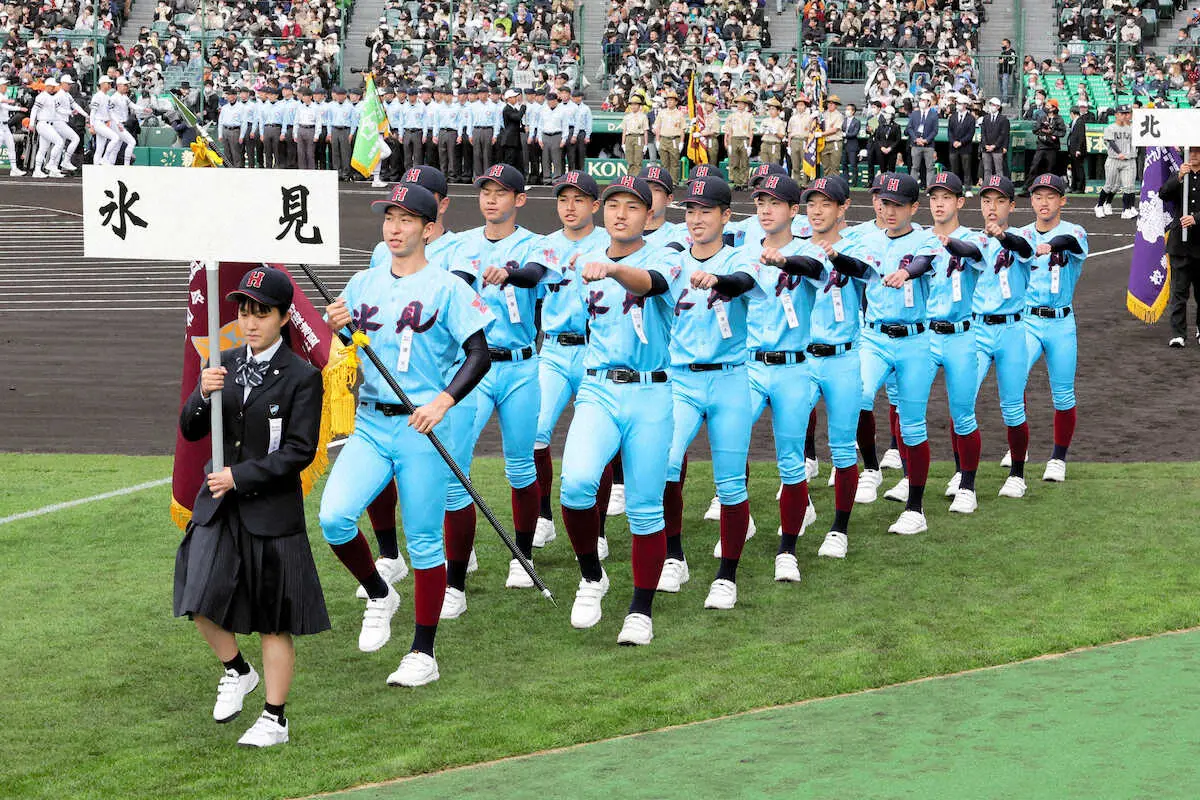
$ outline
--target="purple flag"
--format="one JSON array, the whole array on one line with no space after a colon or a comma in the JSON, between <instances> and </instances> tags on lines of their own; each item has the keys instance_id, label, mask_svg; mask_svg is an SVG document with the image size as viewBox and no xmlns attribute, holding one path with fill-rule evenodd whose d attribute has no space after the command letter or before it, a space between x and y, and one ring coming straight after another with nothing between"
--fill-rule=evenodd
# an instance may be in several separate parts
<instances>
[{"instance_id":1,"label":"purple flag","mask_svg":"<svg viewBox=\"0 0 1200 800\"><path fill-rule=\"evenodd\" d=\"M1165 251L1166 244L1165 233L1175 211L1175 202L1164 202L1159 196L1159 190L1169 177L1177 171L1182 161L1179 151L1175 148L1147 147L1141 195L1141 202L1127 292L1127 309L1135 316L1147 323L1154 323L1160 318L1167 305L1170 289L1170 263Z\"/></svg>"}]
</instances>

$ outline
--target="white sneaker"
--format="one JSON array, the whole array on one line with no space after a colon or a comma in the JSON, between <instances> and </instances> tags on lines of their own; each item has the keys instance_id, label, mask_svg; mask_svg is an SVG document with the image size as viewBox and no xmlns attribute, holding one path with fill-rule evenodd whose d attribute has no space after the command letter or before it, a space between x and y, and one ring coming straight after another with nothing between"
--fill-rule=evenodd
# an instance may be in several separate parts
<instances>
[{"instance_id":1,"label":"white sneaker","mask_svg":"<svg viewBox=\"0 0 1200 800\"><path fill-rule=\"evenodd\" d=\"M32 178L39 179L44 179L48 177L48 175L40 169L35 169L31 175Z\"/></svg>"},{"instance_id":2,"label":"white sneaker","mask_svg":"<svg viewBox=\"0 0 1200 800\"><path fill-rule=\"evenodd\" d=\"M860 504L869 504L874 503L877 499L877 492L882 483L882 473L878 470L865 470L861 473L856 493L855 503Z\"/></svg>"},{"instance_id":3,"label":"white sneaker","mask_svg":"<svg viewBox=\"0 0 1200 800\"><path fill-rule=\"evenodd\" d=\"M702 518L707 521L719 521L720 517L720 509L721 505L718 498L714 496L711 501L709 506Z\"/></svg>"},{"instance_id":4,"label":"white sneaker","mask_svg":"<svg viewBox=\"0 0 1200 800\"><path fill-rule=\"evenodd\" d=\"M440 614L440 619L445 620L457 619L463 615L467 609L467 605L464 591L451 587L447 586L445 592L443 604Z\"/></svg>"},{"instance_id":5,"label":"white sneaker","mask_svg":"<svg viewBox=\"0 0 1200 800\"><path fill-rule=\"evenodd\" d=\"M1012 466L1012 455L1011 450L1006 450L1005 454L1002 458L1000 463L1002 467L1008 468Z\"/></svg>"},{"instance_id":6,"label":"white sneaker","mask_svg":"<svg viewBox=\"0 0 1200 800\"><path fill-rule=\"evenodd\" d=\"M289 739L289 728L286 720L281 726L276 715L264 711L254 723L239 739L237 743L241 746L263 748L287 743Z\"/></svg>"},{"instance_id":7,"label":"white sneaker","mask_svg":"<svg viewBox=\"0 0 1200 800\"><path fill-rule=\"evenodd\" d=\"M1113 211L1111 203L1105 203L1103 207L1104 216L1111 216L1113 213Z\"/></svg>"},{"instance_id":8,"label":"white sneaker","mask_svg":"<svg viewBox=\"0 0 1200 800\"><path fill-rule=\"evenodd\" d=\"M735 607L737 596L737 587L735 583L726 579L717 579L712 584L704 604L704 608L708 609L729 610Z\"/></svg>"},{"instance_id":9,"label":"white sneaker","mask_svg":"<svg viewBox=\"0 0 1200 800\"><path fill-rule=\"evenodd\" d=\"M403 657L396 671L389 675L387 679L387 685L410 687L418 687L438 680L440 676L437 663L434 657L422 652L411 651Z\"/></svg>"},{"instance_id":10,"label":"white sneaker","mask_svg":"<svg viewBox=\"0 0 1200 800\"><path fill-rule=\"evenodd\" d=\"M756 533L756 525L752 516L749 519L746 538L747 543ZM713 553L713 557L719 559L722 557L722 550L720 537L718 538Z\"/></svg>"},{"instance_id":11,"label":"white sneaker","mask_svg":"<svg viewBox=\"0 0 1200 800\"><path fill-rule=\"evenodd\" d=\"M1005 481L998 493L998 497L1023 498L1027 490L1027 485L1024 479L1020 477L1010 475Z\"/></svg>"},{"instance_id":12,"label":"white sneaker","mask_svg":"<svg viewBox=\"0 0 1200 800\"><path fill-rule=\"evenodd\" d=\"M65 177L65 174L56 168L51 168L47 170L47 175L52 178L61 178Z\"/></svg>"},{"instance_id":13,"label":"white sneaker","mask_svg":"<svg viewBox=\"0 0 1200 800\"><path fill-rule=\"evenodd\" d=\"M651 618L643 614L637 613L631 613L626 616L621 630L617 639L618 644L631 646L648 645L653 638L653 627Z\"/></svg>"},{"instance_id":14,"label":"white sneaker","mask_svg":"<svg viewBox=\"0 0 1200 800\"><path fill-rule=\"evenodd\" d=\"M601 602L609 588L609 578L602 570L602 578L598 581L580 580L571 613L571 624L574 629L587 629L596 625L601 619L602 615Z\"/></svg>"},{"instance_id":15,"label":"white sneaker","mask_svg":"<svg viewBox=\"0 0 1200 800\"><path fill-rule=\"evenodd\" d=\"M402 556L398 555L396 559L380 558L375 561L376 568L383 580L390 585L395 585L408 575L409 569ZM362 601L368 598L366 590L360 585L356 591L356 597Z\"/></svg>"},{"instance_id":16,"label":"white sneaker","mask_svg":"<svg viewBox=\"0 0 1200 800\"><path fill-rule=\"evenodd\" d=\"M1126 209L1122 212L1121 217L1123 219L1134 219L1139 216L1139 212L1137 208L1129 208L1131 209Z\"/></svg>"},{"instance_id":17,"label":"white sneaker","mask_svg":"<svg viewBox=\"0 0 1200 800\"><path fill-rule=\"evenodd\" d=\"M607 516L618 516L624 514L626 509L625 490L623 484L614 484L611 490L607 512Z\"/></svg>"},{"instance_id":18,"label":"white sneaker","mask_svg":"<svg viewBox=\"0 0 1200 800\"><path fill-rule=\"evenodd\" d=\"M26 172L15 167L10 168L10 177L19 177L23 176L27 174Z\"/></svg>"},{"instance_id":19,"label":"white sneaker","mask_svg":"<svg viewBox=\"0 0 1200 800\"><path fill-rule=\"evenodd\" d=\"M370 185L374 188L385 188L388 184L379 178L375 178Z\"/></svg>"},{"instance_id":20,"label":"white sneaker","mask_svg":"<svg viewBox=\"0 0 1200 800\"><path fill-rule=\"evenodd\" d=\"M967 489L960 489L957 492L954 500L949 507L949 511L955 513L969 514L974 512L978 507L976 491Z\"/></svg>"},{"instance_id":21,"label":"white sneaker","mask_svg":"<svg viewBox=\"0 0 1200 800\"><path fill-rule=\"evenodd\" d=\"M389 641L391 634L390 623L400 604L400 597L397 591L389 584L389 594L383 598L368 599L358 642L359 650L363 652L374 652L379 650Z\"/></svg>"},{"instance_id":22,"label":"white sneaker","mask_svg":"<svg viewBox=\"0 0 1200 800\"><path fill-rule=\"evenodd\" d=\"M790 582L797 583L801 582L801 576L796 555L789 553L781 553L776 555L775 560L775 567L774 580L777 582Z\"/></svg>"},{"instance_id":23,"label":"white sneaker","mask_svg":"<svg viewBox=\"0 0 1200 800\"><path fill-rule=\"evenodd\" d=\"M245 696L252 692L259 685L259 676L252 666L250 672L245 675L239 675L234 669L226 669L224 675L219 682L216 702L213 709L213 718L218 723L228 723L237 717L242 711Z\"/></svg>"},{"instance_id":24,"label":"white sneaker","mask_svg":"<svg viewBox=\"0 0 1200 800\"><path fill-rule=\"evenodd\" d=\"M830 531L826 536L821 546L818 551L818 557L845 558L848 547L848 540L846 534L836 531Z\"/></svg>"},{"instance_id":25,"label":"white sneaker","mask_svg":"<svg viewBox=\"0 0 1200 800\"><path fill-rule=\"evenodd\" d=\"M879 465L881 470L890 469L902 469L903 465L899 451L895 448L890 448L885 451L883 456L880 460Z\"/></svg>"},{"instance_id":26,"label":"white sneaker","mask_svg":"<svg viewBox=\"0 0 1200 800\"><path fill-rule=\"evenodd\" d=\"M597 541L597 555L601 561L606 560L609 556L610 552L609 545L606 536L601 535Z\"/></svg>"},{"instance_id":27,"label":"white sneaker","mask_svg":"<svg viewBox=\"0 0 1200 800\"><path fill-rule=\"evenodd\" d=\"M884 494L885 499L905 503L907 502L909 495L909 481L906 477L898 481L896 485Z\"/></svg>"},{"instance_id":28,"label":"white sneaker","mask_svg":"<svg viewBox=\"0 0 1200 800\"><path fill-rule=\"evenodd\" d=\"M961 472L956 472L948 482L946 487L945 494L946 498L954 498L958 492L961 481Z\"/></svg>"},{"instance_id":29,"label":"white sneaker","mask_svg":"<svg viewBox=\"0 0 1200 800\"><path fill-rule=\"evenodd\" d=\"M1059 459L1050 459L1047 463L1042 479L1043 481L1054 482L1064 482L1066 475L1066 462Z\"/></svg>"},{"instance_id":30,"label":"white sneaker","mask_svg":"<svg viewBox=\"0 0 1200 800\"><path fill-rule=\"evenodd\" d=\"M469 574L476 572L479 567L475 549L471 549L466 572Z\"/></svg>"},{"instance_id":31,"label":"white sneaker","mask_svg":"<svg viewBox=\"0 0 1200 800\"><path fill-rule=\"evenodd\" d=\"M668 557L665 561L657 588L657 592L672 593L678 593L683 585L689 581L690 575L686 561Z\"/></svg>"},{"instance_id":32,"label":"white sneaker","mask_svg":"<svg viewBox=\"0 0 1200 800\"><path fill-rule=\"evenodd\" d=\"M537 520L533 544L534 548L543 548L549 543L554 541L557 537L555 526L552 520L540 517Z\"/></svg>"},{"instance_id":33,"label":"white sneaker","mask_svg":"<svg viewBox=\"0 0 1200 800\"><path fill-rule=\"evenodd\" d=\"M816 459L810 459L806 458L805 460L806 474L807 480L811 481L819 476L819 461Z\"/></svg>"},{"instance_id":34,"label":"white sneaker","mask_svg":"<svg viewBox=\"0 0 1200 800\"><path fill-rule=\"evenodd\" d=\"M59 165L59 170L63 172L73 172L78 169L70 162L64 161Z\"/></svg>"},{"instance_id":35,"label":"white sneaker","mask_svg":"<svg viewBox=\"0 0 1200 800\"><path fill-rule=\"evenodd\" d=\"M1096 205L1093 210L1096 218L1100 219L1105 216L1103 205Z\"/></svg>"},{"instance_id":36,"label":"white sneaker","mask_svg":"<svg viewBox=\"0 0 1200 800\"><path fill-rule=\"evenodd\" d=\"M903 535L911 535L920 533L927 530L927 524L925 516L922 512L905 510L893 525L889 527L888 532Z\"/></svg>"},{"instance_id":37,"label":"white sneaker","mask_svg":"<svg viewBox=\"0 0 1200 800\"><path fill-rule=\"evenodd\" d=\"M1182 337L1174 337L1169 341L1168 346L1172 348L1183 348L1185 345L1185 339Z\"/></svg>"},{"instance_id":38,"label":"white sneaker","mask_svg":"<svg viewBox=\"0 0 1200 800\"><path fill-rule=\"evenodd\" d=\"M510 560L508 575L506 581L506 588L516 588L520 589L533 588L534 586L532 579L524 569L516 558Z\"/></svg>"}]
</instances>

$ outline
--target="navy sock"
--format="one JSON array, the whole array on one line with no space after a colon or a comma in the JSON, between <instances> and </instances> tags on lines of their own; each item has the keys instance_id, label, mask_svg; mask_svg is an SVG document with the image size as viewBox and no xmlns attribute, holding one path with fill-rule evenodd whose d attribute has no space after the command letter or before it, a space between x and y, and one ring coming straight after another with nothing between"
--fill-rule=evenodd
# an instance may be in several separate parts
<instances>
[{"instance_id":1,"label":"navy sock","mask_svg":"<svg viewBox=\"0 0 1200 800\"><path fill-rule=\"evenodd\" d=\"M923 497L925 485L918 486L910 483L908 500L906 506L906 510L921 512L923 508Z\"/></svg>"},{"instance_id":2,"label":"navy sock","mask_svg":"<svg viewBox=\"0 0 1200 800\"><path fill-rule=\"evenodd\" d=\"M975 485L976 471L964 471L961 473L960 488L961 489L974 491Z\"/></svg>"},{"instance_id":3,"label":"navy sock","mask_svg":"<svg viewBox=\"0 0 1200 800\"><path fill-rule=\"evenodd\" d=\"M278 722L281 726L286 724L286 719L284 711L285 707L285 704L272 704L268 702L264 704L264 711L265 711L277 717Z\"/></svg>"},{"instance_id":4,"label":"navy sock","mask_svg":"<svg viewBox=\"0 0 1200 800\"><path fill-rule=\"evenodd\" d=\"M246 675L251 671L251 667L239 651L232 660L222 662L225 669L233 669L240 675Z\"/></svg>"},{"instance_id":5,"label":"navy sock","mask_svg":"<svg viewBox=\"0 0 1200 800\"><path fill-rule=\"evenodd\" d=\"M780 538L780 542L777 554L795 554L799 536L797 535L790 535L785 533Z\"/></svg>"},{"instance_id":6,"label":"navy sock","mask_svg":"<svg viewBox=\"0 0 1200 800\"><path fill-rule=\"evenodd\" d=\"M840 532L844 534L847 532L850 515L850 511L835 510L835 514L834 521L831 527L831 531Z\"/></svg>"},{"instance_id":7,"label":"navy sock","mask_svg":"<svg viewBox=\"0 0 1200 800\"><path fill-rule=\"evenodd\" d=\"M600 581L603 574L601 563L597 552L595 551L590 553L578 554L577 557L580 569L581 577L589 581Z\"/></svg>"},{"instance_id":8,"label":"navy sock","mask_svg":"<svg viewBox=\"0 0 1200 800\"><path fill-rule=\"evenodd\" d=\"M515 537L515 542L523 555L528 559L532 559L533 543L534 533L517 531Z\"/></svg>"},{"instance_id":9,"label":"navy sock","mask_svg":"<svg viewBox=\"0 0 1200 800\"><path fill-rule=\"evenodd\" d=\"M421 652L431 656L434 656L434 641L437 629L437 625L426 625L416 624L414 636L411 651Z\"/></svg>"},{"instance_id":10,"label":"navy sock","mask_svg":"<svg viewBox=\"0 0 1200 800\"><path fill-rule=\"evenodd\" d=\"M682 546L682 538L680 534L677 536L666 536L667 548L667 558L675 559L681 561L685 560L684 552Z\"/></svg>"},{"instance_id":11,"label":"navy sock","mask_svg":"<svg viewBox=\"0 0 1200 800\"><path fill-rule=\"evenodd\" d=\"M465 591L465 581L469 562L465 561L453 561L447 560L446 564L447 572L447 586L461 591Z\"/></svg>"},{"instance_id":12,"label":"navy sock","mask_svg":"<svg viewBox=\"0 0 1200 800\"><path fill-rule=\"evenodd\" d=\"M635 587L633 591L633 597L629 609L629 613L639 613L647 616L651 616L652 604L655 592L655 589L648 589Z\"/></svg>"},{"instance_id":13,"label":"navy sock","mask_svg":"<svg viewBox=\"0 0 1200 800\"><path fill-rule=\"evenodd\" d=\"M721 558L719 567L716 578L728 580L732 582L736 582L736 576L739 560L735 559Z\"/></svg>"},{"instance_id":14,"label":"navy sock","mask_svg":"<svg viewBox=\"0 0 1200 800\"><path fill-rule=\"evenodd\" d=\"M395 559L399 556L397 532L395 527L374 530L374 534L378 544L379 554L381 558Z\"/></svg>"},{"instance_id":15,"label":"navy sock","mask_svg":"<svg viewBox=\"0 0 1200 800\"><path fill-rule=\"evenodd\" d=\"M1055 444L1053 448L1052 459L1066 461L1067 457L1068 448L1065 446Z\"/></svg>"}]
</instances>

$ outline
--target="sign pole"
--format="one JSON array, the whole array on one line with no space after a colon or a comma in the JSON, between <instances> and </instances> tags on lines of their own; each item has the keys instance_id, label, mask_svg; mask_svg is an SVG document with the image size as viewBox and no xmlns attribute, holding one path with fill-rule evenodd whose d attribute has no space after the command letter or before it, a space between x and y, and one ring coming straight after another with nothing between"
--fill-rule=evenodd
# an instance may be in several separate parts
<instances>
[{"instance_id":1,"label":"sign pole","mask_svg":"<svg viewBox=\"0 0 1200 800\"><path fill-rule=\"evenodd\" d=\"M218 369L221 365L220 347L219 276L219 261L209 259L205 264L207 287L208 340L209 344L209 367ZM210 397L212 461L212 472L219 472L224 468L222 394L221 389L212 393Z\"/></svg>"},{"instance_id":2,"label":"sign pole","mask_svg":"<svg viewBox=\"0 0 1200 800\"><path fill-rule=\"evenodd\" d=\"M1186 215L1189 211L1188 205L1190 178L1190 171L1184 175L1183 182L1182 203L1183 215ZM1188 238L1189 228L1181 226L1181 241L1187 242ZM1190 148L1184 147L1183 163L1187 165L1189 158L1189 154Z\"/></svg>"}]
</instances>

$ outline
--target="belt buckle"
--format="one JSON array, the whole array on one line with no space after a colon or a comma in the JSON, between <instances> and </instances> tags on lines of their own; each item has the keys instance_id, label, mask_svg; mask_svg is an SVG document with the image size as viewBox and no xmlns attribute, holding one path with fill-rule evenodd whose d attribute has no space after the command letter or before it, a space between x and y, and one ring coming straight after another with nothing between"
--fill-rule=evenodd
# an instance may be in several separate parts
<instances>
[{"instance_id":1,"label":"belt buckle","mask_svg":"<svg viewBox=\"0 0 1200 800\"><path fill-rule=\"evenodd\" d=\"M886 325L882 326L883 332L892 339L902 338L907 334L907 330L904 326L898 325Z\"/></svg>"},{"instance_id":2,"label":"belt buckle","mask_svg":"<svg viewBox=\"0 0 1200 800\"><path fill-rule=\"evenodd\" d=\"M609 376L610 380L615 383L632 383L637 382L638 376L635 370L620 368L609 370Z\"/></svg>"},{"instance_id":3,"label":"belt buckle","mask_svg":"<svg viewBox=\"0 0 1200 800\"><path fill-rule=\"evenodd\" d=\"M771 351L764 354L765 356L766 363L770 365L787 365L787 357L785 353L775 351Z\"/></svg>"}]
</instances>

